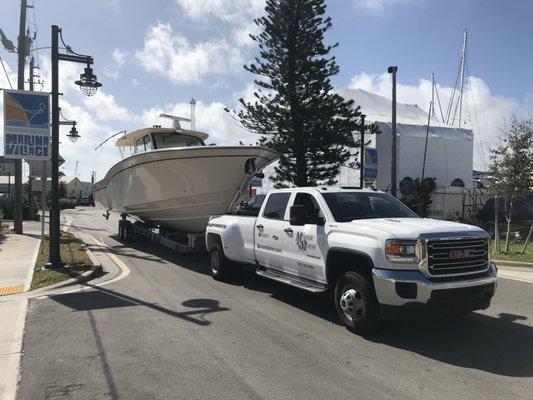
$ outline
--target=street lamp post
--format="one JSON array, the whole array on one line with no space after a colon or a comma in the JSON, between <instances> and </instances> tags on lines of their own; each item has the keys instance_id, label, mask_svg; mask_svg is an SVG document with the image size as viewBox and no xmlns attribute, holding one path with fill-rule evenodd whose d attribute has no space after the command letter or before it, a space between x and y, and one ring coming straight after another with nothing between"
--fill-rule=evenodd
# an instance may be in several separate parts
<instances>
[{"instance_id":1,"label":"street lamp post","mask_svg":"<svg viewBox=\"0 0 533 400\"><path fill-rule=\"evenodd\" d=\"M387 73L392 74L392 134L391 157L391 192L392 196L397 197L397 136L396 113L396 76L398 68L397 66L390 66Z\"/></svg>"},{"instance_id":2,"label":"street lamp post","mask_svg":"<svg viewBox=\"0 0 533 400\"><path fill-rule=\"evenodd\" d=\"M63 61L81 63L87 65L83 74L80 75L80 80L75 82L80 88L83 93L89 96L93 95L101 85L97 80L90 67L93 63L93 59L91 56L74 53L71 48L64 43L61 33L61 29L56 25L52 25L51 30L51 59L52 103L51 162L51 196L50 219L50 240L49 259L45 266L47 268L60 268L62 265L60 251L60 218L59 195L59 129L60 123L59 119L60 111L58 101L59 96L58 79L58 75L59 61ZM59 39L67 50L66 54L59 52ZM74 124L73 129L75 134L74 137L79 137ZM71 129L71 139L73 134Z\"/></svg>"}]
</instances>

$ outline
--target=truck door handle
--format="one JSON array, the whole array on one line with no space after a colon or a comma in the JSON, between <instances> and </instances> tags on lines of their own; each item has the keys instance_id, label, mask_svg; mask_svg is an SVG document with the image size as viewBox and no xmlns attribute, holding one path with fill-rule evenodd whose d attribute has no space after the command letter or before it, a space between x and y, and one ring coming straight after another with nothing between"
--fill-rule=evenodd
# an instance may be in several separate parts
<instances>
[{"instance_id":1,"label":"truck door handle","mask_svg":"<svg viewBox=\"0 0 533 400\"><path fill-rule=\"evenodd\" d=\"M256 228L261 231L265 228L264 227L263 225L257 225Z\"/></svg>"},{"instance_id":2,"label":"truck door handle","mask_svg":"<svg viewBox=\"0 0 533 400\"><path fill-rule=\"evenodd\" d=\"M292 234L293 232L294 231L290 228L285 228L284 231L288 234Z\"/></svg>"}]
</instances>

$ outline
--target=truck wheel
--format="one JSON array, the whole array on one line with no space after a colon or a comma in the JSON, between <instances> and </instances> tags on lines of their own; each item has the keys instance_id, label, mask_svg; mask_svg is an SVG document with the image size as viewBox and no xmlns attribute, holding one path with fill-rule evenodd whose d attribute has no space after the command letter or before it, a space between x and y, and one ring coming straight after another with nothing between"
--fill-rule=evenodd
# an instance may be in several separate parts
<instances>
[{"instance_id":1,"label":"truck wheel","mask_svg":"<svg viewBox=\"0 0 533 400\"><path fill-rule=\"evenodd\" d=\"M222 281L227 280L230 276L232 271L231 266L231 262L224 254L222 247L218 244L214 244L210 251L210 269L212 277L216 280Z\"/></svg>"},{"instance_id":2,"label":"truck wheel","mask_svg":"<svg viewBox=\"0 0 533 400\"><path fill-rule=\"evenodd\" d=\"M375 332L380 328L381 324L380 312L379 307L372 283L368 278L354 271L349 271L340 276L335 287L335 308L340 319L349 331L359 334L369 334Z\"/></svg>"}]
</instances>

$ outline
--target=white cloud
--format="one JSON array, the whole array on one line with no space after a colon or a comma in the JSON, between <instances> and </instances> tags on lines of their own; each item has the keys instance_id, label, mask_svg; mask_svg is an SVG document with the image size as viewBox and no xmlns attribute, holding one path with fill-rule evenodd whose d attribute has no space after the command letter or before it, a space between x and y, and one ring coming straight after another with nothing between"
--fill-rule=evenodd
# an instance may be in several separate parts
<instances>
[{"instance_id":1,"label":"white cloud","mask_svg":"<svg viewBox=\"0 0 533 400\"><path fill-rule=\"evenodd\" d=\"M113 61L115 62L115 67L119 69L120 68L124 65L126 58L126 54L118 49L114 49L113 53L112 54Z\"/></svg>"},{"instance_id":2,"label":"white cloud","mask_svg":"<svg viewBox=\"0 0 533 400\"><path fill-rule=\"evenodd\" d=\"M174 32L169 24L159 23L150 28L146 35L143 49L136 52L135 56L145 70L149 72L155 72L169 78L179 84L195 84L202 83L206 77L216 75L223 75L241 71L244 60L240 50L221 38L193 44L179 32Z\"/></svg>"},{"instance_id":3,"label":"white cloud","mask_svg":"<svg viewBox=\"0 0 533 400\"><path fill-rule=\"evenodd\" d=\"M219 20L230 26L232 34L233 40L238 46L244 46L252 44L249 33L258 33L258 29L252 19L259 17L264 14L265 0L197 0L175 0L180 9L189 19L199 23L206 24L214 20Z\"/></svg>"},{"instance_id":4,"label":"white cloud","mask_svg":"<svg viewBox=\"0 0 533 400\"><path fill-rule=\"evenodd\" d=\"M479 168L486 168L489 158L489 148L495 147L499 142L505 123L512 115L520 111L520 106L515 100L493 94L487 84L480 78L472 76L468 79L463 96L464 112L462 118L467 124L462 125L473 130L475 136L474 151L474 165ZM397 100L402 103L415 104L427 111L431 100L431 81L426 79L420 79L418 85L409 85L397 84ZM388 74L370 74L362 73L353 77L348 88L359 88L391 99L392 80ZM437 85L437 89L442 107L442 112L446 117L446 109L453 90L452 87ZM436 99L435 108L438 120L442 121L440 110Z\"/></svg>"},{"instance_id":5,"label":"white cloud","mask_svg":"<svg viewBox=\"0 0 533 400\"><path fill-rule=\"evenodd\" d=\"M127 56L127 54L123 52L116 48L111 54L111 58L113 62L112 65L107 65L103 72L106 76L116 80L121 76L119 71L125 63Z\"/></svg>"},{"instance_id":6,"label":"white cloud","mask_svg":"<svg viewBox=\"0 0 533 400\"><path fill-rule=\"evenodd\" d=\"M214 102L206 104L197 100L195 111L195 129L209 134L208 143L215 143L219 145L236 145L241 141L247 144L256 142L259 136L242 129L239 125L225 110L225 105L219 102ZM142 126L150 126L157 124L164 126L170 126L170 121L166 121L159 118L159 114L163 113L190 118L191 108L189 103L181 102L166 105L162 107L159 106L144 110L141 115ZM188 128L187 123L183 123L185 128Z\"/></svg>"},{"instance_id":7,"label":"white cloud","mask_svg":"<svg viewBox=\"0 0 533 400\"><path fill-rule=\"evenodd\" d=\"M399 5L399 6L404 5L410 3L424 1L422 0L353 0L357 8L363 9L369 13L375 15L385 15L389 11L391 7Z\"/></svg>"},{"instance_id":8,"label":"white cloud","mask_svg":"<svg viewBox=\"0 0 533 400\"><path fill-rule=\"evenodd\" d=\"M136 86L140 86L141 84L142 83L138 80L140 79L134 78L133 77L131 81L132 85Z\"/></svg>"},{"instance_id":9,"label":"white cloud","mask_svg":"<svg viewBox=\"0 0 533 400\"><path fill-rule=\"evenodd\" d=\"M112 121L130 121L134 119L134 116L124 107L118 105L113 95L107 94L100 90L94 95L83 100L86 108L96 120L105 122Z\"/></svg>"}]
</instances>

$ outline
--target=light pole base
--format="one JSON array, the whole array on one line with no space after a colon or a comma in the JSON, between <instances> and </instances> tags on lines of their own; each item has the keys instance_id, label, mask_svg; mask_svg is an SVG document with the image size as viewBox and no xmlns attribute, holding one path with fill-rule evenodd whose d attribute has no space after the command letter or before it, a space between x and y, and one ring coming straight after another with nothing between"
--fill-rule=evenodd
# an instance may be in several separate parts
<instances>
[{"instance_id":1,"label":"light pole base","mask_svg":"<svg viewBox=\"0 0 533 400\"><path fill-rule=\"evenodd\" d=\"M61 262L55 263L50 262L46 262L43 267L43 269L48 270L56 270L65 268L65 263Z\"/></svg>"}]
</instances>

